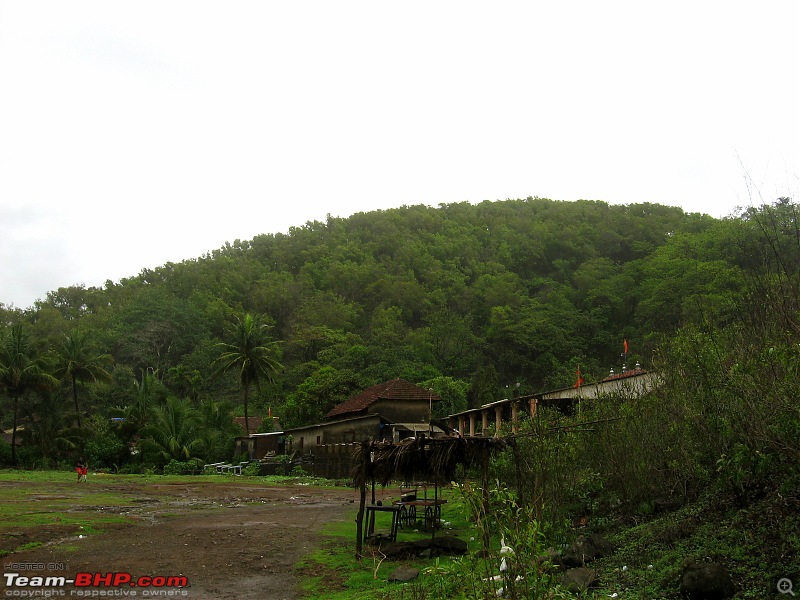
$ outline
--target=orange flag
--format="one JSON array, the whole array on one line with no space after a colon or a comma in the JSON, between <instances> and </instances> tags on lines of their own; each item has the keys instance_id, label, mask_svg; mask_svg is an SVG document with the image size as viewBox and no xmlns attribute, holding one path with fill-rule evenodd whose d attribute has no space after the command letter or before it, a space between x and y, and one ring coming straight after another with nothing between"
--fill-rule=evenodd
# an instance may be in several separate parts
<instances>
[{"instance_id":1,"label":"orange flag","mask_svg":"<svg viewBox=\"0 0 800 600\"><path fill-rule=\"evenodd\" d=\"M583 384L584 380L581 374L580 368L578 367L576 371L577 379L576 383L574 384L574 388L578 388Z\"/></svg>"},{"instance_id":2,"label":"orange flag","mask_svg":"<svg viewBox=\"0 0 800 600\"><path fill-rule=\"evenodd\" d=\"M623 340L624 346L624 353L627 354L628 352L628 343L626 339Z\"/></svg>"}]
</instances>

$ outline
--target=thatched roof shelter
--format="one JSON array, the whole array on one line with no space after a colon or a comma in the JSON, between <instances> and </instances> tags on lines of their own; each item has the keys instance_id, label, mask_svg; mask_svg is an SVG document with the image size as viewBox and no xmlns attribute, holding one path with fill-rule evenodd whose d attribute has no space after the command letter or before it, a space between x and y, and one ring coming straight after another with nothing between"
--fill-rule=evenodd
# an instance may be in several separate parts
<instances>
[{"instance_id":1,"label":"thatched roof shelter","mask_svg":"<svg viewBox=\"0 0 800 600\"><path fill-rule=\"evenodd\" d=\"M477 464L481 467L485 502L488 506L488 476L487 472L490 454L513 445L513 439L458 436L438 438L416 438L397 443L363 441L354 457L353 481L360 490L360 506L357 518L356 556L360 559L362 555L362 536L367 484L372 483L374 503L374 487L377 482L385 487L392 481L435 483L434 491L435 499L439 484L448 483L455 478L457 468L460 464L467 468ZM431 532L435 536L435 526Z\"/></svg>"},{"instance_id":2,"label":"thatched roof shelter","mask_svg":"<svg viewBox=\"0 0 800 600\"><path fill-rule=\"evenodd\" d=\"M482 438L449 437L445 438L416 438L397 443L371 442L362 444L355 457L354 481L356 485L370 481L386 486L393 480L408 481L425 481L435 483L448 483L454 479L457 467L462 465L468 468L481 462L481 458L489 453L505 449L510 443L503 438Z\"/></svg>"}]
</instances>

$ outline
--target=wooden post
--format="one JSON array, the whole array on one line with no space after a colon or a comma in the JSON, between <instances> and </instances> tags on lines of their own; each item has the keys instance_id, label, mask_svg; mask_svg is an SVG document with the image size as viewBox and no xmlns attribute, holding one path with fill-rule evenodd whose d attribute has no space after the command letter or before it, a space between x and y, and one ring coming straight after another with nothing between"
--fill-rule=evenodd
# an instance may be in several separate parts
<instances>
[{"instance_id":1,"label":"wooden post","mask_svg":"<svg viewBox=\"0 0 800 600\"><path fill-rule=\"evenodd\" d=\"M359 469L360 489L360 500L359 509L356 519L357 529L356 552L356 559L360 561L363 555L363 524L366 500L366 480L369 472L368 463L370 457L368 451L367 442L362 442L361 447L360 465Z\"/></svg>"},{"instance_id":2,"label":"wooden post","mask_svg":"<svg viewBox=\"0 0 800 600\"><path fill-rule=\"evenodd\" d=\"M432 526L431 541L433 542L435 538L436 528L437 530L436 511L436 503L438 500L438 479L435 483L434 494L433 517Z\"/></svg>"}]
</instances>

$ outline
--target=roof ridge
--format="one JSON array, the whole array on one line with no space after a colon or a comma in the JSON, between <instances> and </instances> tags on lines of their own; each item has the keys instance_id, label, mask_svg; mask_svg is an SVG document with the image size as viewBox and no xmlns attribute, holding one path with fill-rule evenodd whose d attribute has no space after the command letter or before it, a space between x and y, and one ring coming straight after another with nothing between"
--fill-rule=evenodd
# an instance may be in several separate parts
<instances>
[{"instance_id":1,"label":"roof ridge","mask_svg":"<svg viewBox=\"0 0 800 600\"><path fill-rule=\"evenodd\" d=\"M442 398L430 390L425 389L402 378L397 378L373 385L352 396L345 401L335 406L325 415L326 419L344 414L362 412L366 410L379 399L390 400L421 399L438 401Z\"/></svg>"}]
</instances>

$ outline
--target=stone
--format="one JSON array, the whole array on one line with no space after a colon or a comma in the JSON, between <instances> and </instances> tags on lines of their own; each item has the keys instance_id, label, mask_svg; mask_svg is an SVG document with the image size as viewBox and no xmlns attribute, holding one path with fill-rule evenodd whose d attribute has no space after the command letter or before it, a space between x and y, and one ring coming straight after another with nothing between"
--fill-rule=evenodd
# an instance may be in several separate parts
<instances>
[{"instance_id":1,"label":"stone","mask_svg":"<svg viewBox=\"0 0 800 600\"><path fill-rule=\"evenodd\" d=\"M735 587L731 578L726 569L718 563L691 563L684 569L681 580L680 589L682 596L688 600L724 600L733 596L735 592Z\"/></svg>"},{"instance_id":2,"label":"stone","mask_svg":"<svg viewBox=\"0 0 800 600\"><path fill-rule=\"evenodd\" d=\"M538 556L536 560L539 565L543 565L549 563L555 566L561 566L562 560L561 552L550 546L544 553Z\"/></svg>"},{"instance_id":3,"label":"stone","mask_svg":"<svg viewBox=\"0 0 800 600\"><path fill-rule=\"evenodd\" d=\"M604 558L613 554L615 550L614 545L604 537L598 534L590 534L587 540L591 543L595 550L595 559Z\"/></svg>"},{"instance_id":4,"label":"stone","mask_svg":"<svg viewBox=\"0 0 800 600\"><path fill-rule=\"evenodd\" d=\"M462 555L466 554L468 550L468 546L467 542L454 536L444 536L433 539L432 546L439 550L441 554L448 555Z\"/></svg>"},{"instance_id":5,"label":"stone","mask_svg":"<svg viewBox=\"0 0 800 600\"><path fill-rule=\"evenodd\" d=\"M399 566L390 573L387 579L390 582L405 582L413 580L417 578L419 574L419 570L415 568L406 566Z\"/></svg>"},{"instance_id":6,"label":"stone","mask_svg":"<svg viewBox=\"0 0 800 600\"><path fill-rule=\"evenodd\" d=\"M561 585L569 591L578 594L582 593L597 584L598 580L596 571L583 567L571 568L564 572L561 581Z\"/></svg>"},{"instance_id":7,"label":"stone","mask_svg":"<svg viewBox=\"0 0 800 600\"><path fill-rule=\"evenodd\" d=\"M613 545L600 535L592 534L587 537L580 535L564 555L562 559L563 565L567 567L582 567L596 559L604 557L613 553L614 549Z\"/></svg>"},{"instance_id":8,"label":"stone","mask_svg":"<svg viewBox=\"0 0 800 600\"><path fill-rule=\"evenodd\" d=\"M386 560L400 560L417 557L419 550L413 544L405 542L389 542L380 546L380 552L385 556Z\"/></svg>"}]
</instances>

